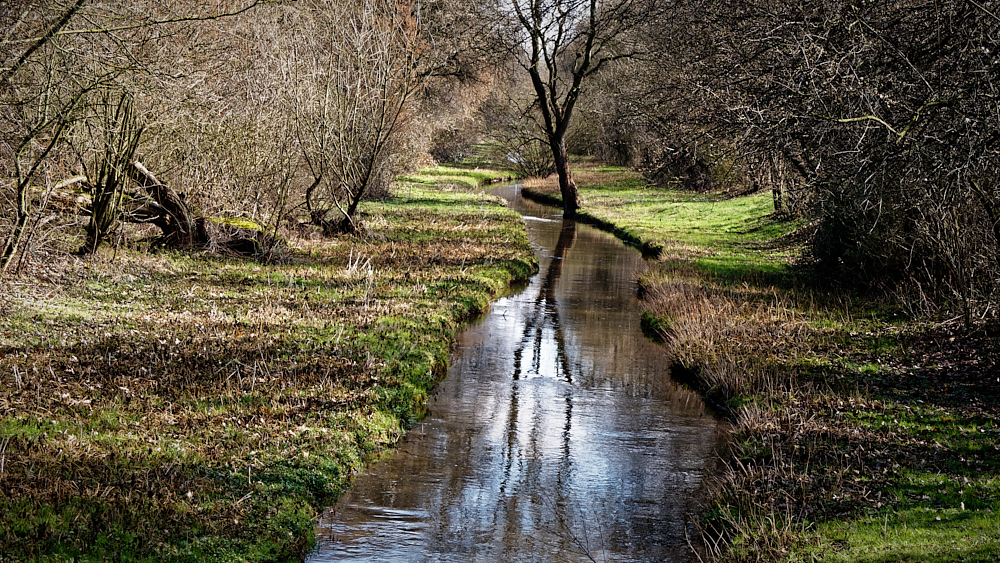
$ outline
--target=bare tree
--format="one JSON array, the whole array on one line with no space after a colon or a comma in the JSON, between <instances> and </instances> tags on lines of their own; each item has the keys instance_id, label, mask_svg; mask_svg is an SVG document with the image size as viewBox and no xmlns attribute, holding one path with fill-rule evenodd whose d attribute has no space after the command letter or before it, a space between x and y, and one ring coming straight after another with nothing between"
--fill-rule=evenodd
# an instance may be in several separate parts
<instances>
[{"instance_id":1,"label":"bare tree","mask_svg":"<svg viewBox=\"0 0 1000 563\"><path fill-rule=\"evenodd\" d=\"M482 120L489 128L489 137L496 145L496 161L505 162L519 175L525 177L547 177L555 171L552 151L547 138L537 125L534 97L530 92L525 91L523 81L510 80L504 87L502 92L496 92L480 110Z\"/></svg>"},{"instance_id":2,"label":"bare tree","mask_svg":"<svg viewBox=\"0 0 1000 563\"><path fill-rule=\"evenodd\" d=\"M573 217L579 205L579 195L571 174L566 146L566 136L586 80L602 69L607 63L636 55L635 48L626 41L636 27L655 21L658 13L655 4L631 0L513 0L494 4L493 9L500 23L498 29L518 64L530 78L543 133L551 150L567 217Z\"/></svg>"},{"instance_id":3,"label":"bare tree","mask_svg":"<svg viewBox=\"0 0 1000 563\"><path fill-rule=\"evenodd\" d=\"M42 176L62 173L56 164L56 156L60 154L65 136L85 104L87 96L105 80L105 76L91 74L85 78L73 79L75 68L65 51L51 48L56 34L65 28L85 3L80 0L67 7L50 5L46 2L20 2L7 5L1 17L8 26L4 39L3 68L0 72L0 171L0 176L13 195L10 230L0 253L0 274L6 272L23 244L27 225L32 214L33 184Z\"/></svg>"},{"instance_id":4,"label":"bare tree","mask_svg":"<svg viewBox=\"0 0 1000 563\"><path fill-rule=\"evenodd\" d=\"M129 177L128 172L143 129L136 121L132 96L124 92L115 106L107 98L103 105L103 116L100 133L103 141L103 146L91 175L93 182L91 186L92 200L90 222L87 228L87 240L81 252L95 252L102 242L118 223L125 184Z\"/></svg>"},{"instance_id":5,"label":"bare tree","mask_svg":"<svg viewBox=\"0 0 1000 563\"><path fill-rule=\"evenodd\" d=\"M135 112L142 115L144 122L153 122L152 134L143 138L156 140L167 120L162 117L171 114L164 102L179 98L172 88L182 84L189 75L176 65L185 59L174 56L193 35L192 29L225 20L234 21L263 1L218 2L210 8L195 2L147 3L112 3L95 0L28 0L0 5L0 20L6 28L0 42L0 179L7 202L0 201L0 223L6 232L0 252L0 272L7 269L24 245L25 228L31 215L39 216L44 210L31 204L48 200L39 196L38 185L66 187L85 183L50 180L73 175L79 167L86 168L86 155L101 151L105 140L87 131L100 129L101 111L94 111L108 95L116 96L124 89L135 93ZM156 151L160 154L178 151Z\"/></svg>"},{"instance_id":6,"label":"bare tree","mask_svg":"<svg viewBox=\"0 0 1000 563\"><path fill-rule=\"evenodd\" d=\"M997 40L1000 16L990 4L960 0L871 3L840 1L745 0L723 4L704 2L693 21L700 37L711 37L710 44L702 44L697 62L674 73L710 96L711 104L691 104L695 134L707 131L740 149L759 177L771 181L777 206L799 212L802 200L818 226L812 248L825 277L915 296L932 307L959 305L967 312L991 310L998 270L997 189ZM662 58L676 61L672 52Z\"/></svg>"},{"instance_id":7,"label":"bare tree","mask_svg":"<svg viewBox=\"0 0 1000 563\"><path fill-rule=\"evenodd\" d=\"M354 0L347 2L314 0L301 7L311 13L310 39L293 54L292 80L298 85L291 98L299 148L312 180L304 196L311 220L329 235L337 232L354 233L358 228L356 217L358 205L371 190L391 179L394 146L411 115L410 103L419 86L418 58L422 47L416 2L408 0ZM330 219L329 215L336 208L339 218Z\"/></svg>"},{"instance_id":8,"label":"bare tree","mask_svg":"<svg viewBox=\"0 0 1000 563\"><path fill-rule=\"evenodd\" d=\"M745 140L760 146L778 147L783 160L814 190L820 227L812 247L827 275L911 294L928 306L960 306L971 324L973 310L987 311L996 286L1000 248L994 217L998 200L998 145L1000 86L996 78L1000 15L987 3L953 0L861 5L854 2L804 2L780 0L754 0L727 7L726 24L720 28L726 59L739 83L732 106L751 134Z\"/></svg>"}]
</instances>

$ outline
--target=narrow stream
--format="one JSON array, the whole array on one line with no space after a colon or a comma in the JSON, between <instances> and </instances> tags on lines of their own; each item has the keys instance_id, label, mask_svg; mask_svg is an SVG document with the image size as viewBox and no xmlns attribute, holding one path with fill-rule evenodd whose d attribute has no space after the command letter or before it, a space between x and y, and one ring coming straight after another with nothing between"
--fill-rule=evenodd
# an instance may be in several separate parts
<instances>
[{"instance_id":1,"label":"narrow stream","mask_svg":"<svg viewBox=\"0 0 1000 563\"><path fill-rule=\"evenodd\" d=\"M716 423L698 396L670 381L663 348L648 341L640 331L634 276L644 266L640 254L607 234L585 225L562 221L556 210L521 199L515 186L498 190L524 217L541 270L522 293L495 302L489 315L462 333L447 376L432 397L427 418L409 432L398 452L363 475L319 523L320 544L308 561L453 562L482 561L693 561L685 536L705 468L715 451Z\"/></svg>"}]
</instances>

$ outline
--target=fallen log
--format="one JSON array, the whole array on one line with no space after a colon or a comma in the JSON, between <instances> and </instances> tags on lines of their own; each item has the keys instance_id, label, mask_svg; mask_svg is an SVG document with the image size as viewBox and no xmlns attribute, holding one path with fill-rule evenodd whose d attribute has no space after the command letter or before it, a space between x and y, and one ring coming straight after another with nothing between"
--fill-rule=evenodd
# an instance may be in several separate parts
<instances>
[{"instance_id":1,"label":"fallen log","mask_svg":"<svg viewBox=\"0 0 1000 563\"><path fill-rule=\"evenodd\" d=\"M164 242L169 246L177 248L188 248L207 243L207 237L203 238L199 234L195 218L181 196L167 185L161 182L139 161L134 161L128 169L128 174L164 212L151 218L151 222L162 230Z\"/></svg>"},{"instance_id":2,"label":"fallen log","mask_svg":"<svg viewBox=\"0 0 1000 563\"><path fill-rule=\"evenodd\" d=\"M248 256L260 255L280 241L258 225L250 221L198 216L189 207L184 198L169 186L162 182L139 161L133 161L126 171L128 177L137 184L142 191L124 191L119 217L122 221L137 224L152 224L160 229L161 235L156 239L158 244L172 248L203 248L209 251ZM78 183L89 186L86 176L77 176L58 184L59 188ZM81 209L82 213L89 214L89 209Z\"/></svg>"}]
</instances>

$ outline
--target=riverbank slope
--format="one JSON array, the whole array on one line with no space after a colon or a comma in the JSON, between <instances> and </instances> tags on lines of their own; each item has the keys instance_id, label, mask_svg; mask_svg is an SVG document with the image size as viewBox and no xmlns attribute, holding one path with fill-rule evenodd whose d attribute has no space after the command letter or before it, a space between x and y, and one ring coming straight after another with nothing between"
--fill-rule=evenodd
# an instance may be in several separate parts
<instances>
[{"instance_id":1,"label":"riverbank slope","mask_svg":"<svg viewBox=\"0 0 1000 563\"><path fill-rule=\"evenodd\" d=\"M537 268L520 215L472 187L497 173L438 170L406 181L390 201L364 203L361 213L371 236L324 239L304 231L272 262L200 253L147 253L123 247L86 259L71 259L0 287L0 561L263 561L299 559L312 545L314 517L343 491L355 472L393 447L409 423L420 416L430 388L444 374L451 341L464 322L480 314L515 281L525 279Z\"/></svg>"},{"instance_id":2,"label":"riverbank slope","mask_svg":"<svg viewBox=\"0 0 1000 563\"><path fill-rule=\"evenodd\" d=\"M723 471L716 477L701 521L707 555L717 561L994 561L1000 558L1000 426L1000 386L996 366L1000 353L996 329L984 326L966 327L957 319L914 319L893 302L817 287L804 268L793 267L803 256L801 225L774 217L769 194L732 198L652 188L628 170L590 166L575 171L581 194L583 219L603 226L660 258L640 279L647 307L643 323L666 340L672 351L675 377L688 380L719 406L733 425ZM550 180L526 183L524 195L559 204L558 187Z\"/></svg>"}]
</instances>

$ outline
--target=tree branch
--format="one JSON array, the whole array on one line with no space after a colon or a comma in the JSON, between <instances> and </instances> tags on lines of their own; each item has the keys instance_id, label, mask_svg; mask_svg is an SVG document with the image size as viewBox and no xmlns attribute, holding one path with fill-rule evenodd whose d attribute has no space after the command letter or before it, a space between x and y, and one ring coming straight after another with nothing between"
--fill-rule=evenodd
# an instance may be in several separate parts
<instances>
[{"instance_id":1,"label":"tree branch","mask_svg":"<svg viewBox=\"0 0 1000 563\"><path fill-rule=\"evenodd\" d=\"M75 4L63 14L59 21L55 24L42 37L26 40L22 40L18 42L34 42L18 59L11 67L4 69L0 77L0 87L5 86L8 82L9 78L23 65L32 54L44 45L62 29L79 10L87 0L78 0Z\"/></svg>"},{"instance_id":2,"label":"tree branch","mask_svg":"<svg viewBox=\"0 0 1000 563\"><path fill-rule=\"evenodd\" d=\"M20 40L15 42L28 42L50 38L54 36L109 33L177 23L189 22L210 21L239 15L251 10L262 4L280 3L288 0L254 0L251 4L234 11L208 15L186 16L122 26L103 28L73 29L60 31L55 29L48 34L49 38L36 38ZM87 0L78 0L78 4L82 6ZM65 19L67 21L73 14L69 14ZM60 22L63 26L67 22Z\"/></svg>"}]
</instances>

